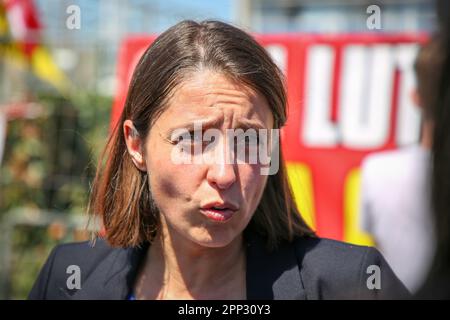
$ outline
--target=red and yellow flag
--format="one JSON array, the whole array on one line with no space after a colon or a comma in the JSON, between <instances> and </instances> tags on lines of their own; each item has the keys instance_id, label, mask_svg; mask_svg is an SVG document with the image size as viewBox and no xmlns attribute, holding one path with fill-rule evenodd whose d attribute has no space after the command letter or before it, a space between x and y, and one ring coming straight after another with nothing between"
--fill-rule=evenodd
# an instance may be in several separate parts
<instances>
[{"instance_id":1,"label":"red and yellow flag","mask_svg":"<svg viewBox=\"0 0 450 320\"><path fill-rule=\"evenodd\" d=\"M4 58L19 67L28 68L40 79L50 84L62 92L67 93L69 82L65 75L54 62L48 50L42 43L41 34L42 26L35 6L33 0L0 0L0 58Z\"/></svg>"}]
</instances>

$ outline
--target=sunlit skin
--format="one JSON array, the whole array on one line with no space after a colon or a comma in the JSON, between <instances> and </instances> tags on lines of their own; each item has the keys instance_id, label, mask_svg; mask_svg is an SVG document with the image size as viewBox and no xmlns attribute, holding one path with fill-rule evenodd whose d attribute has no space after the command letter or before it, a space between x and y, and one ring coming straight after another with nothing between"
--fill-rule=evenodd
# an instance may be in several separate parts
<instances>
[{"instance_id":1,"label":"sunlit skin","mask_svg":"<svg viewBox=\"0 0 450 320\"><path fill-rule=\"evenodd\" d=\"M420 145L424 148L430 150L432 147L433 139L434 125L434 121L429 117L424 116L422 120L421 126L421 130ZM422 100L419 95L417 90L416 89L412 91L411 96L412 100L416 106L420 109L420 111L424 113L425 111L423 108L423 104Z\"/></svg>"},{"instance_id":2,"label":"sunlit skin","mask_svg":"<svg viewBox=\"0 0 450 320\"><path fill-rule=\"evenodd\" d=\"M135 293L138 299L244 299L246 290L245 283L245 256L242 233L252 217L260 200L268 177L260 174L260 164L221 162L193 164L176 164L170 159L175 145L170 134L177 128L188 128L197 120L212 122L202 129L215 128L225 134L226 129L273 128L273 117L266 100L263 96L242 84L230 81L225 75L207 70L196 72L182 82L175 90L165 111L159 116L145 141L131 134L133 125L130 120L125 121L123 127L129 153L136 167L143 171L147 171L153 198L161 213L161 227L155 242L151 245L135 285ZM214 221L201 213L200 207L213 201L230 202L239 209L226 221ZM219 159L231 151L225 140L217 144Z\"/></svg>"}]
</instances>

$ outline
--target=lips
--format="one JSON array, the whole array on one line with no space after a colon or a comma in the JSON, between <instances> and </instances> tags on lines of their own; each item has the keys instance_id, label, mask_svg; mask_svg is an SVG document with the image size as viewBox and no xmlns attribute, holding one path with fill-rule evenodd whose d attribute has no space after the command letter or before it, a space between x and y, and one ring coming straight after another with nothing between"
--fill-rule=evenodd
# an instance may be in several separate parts
<instances>
[{"instance_id":1,"label":"lips","mask_svg":"<svg viewBox=\"0 0 450 320\"><path fill-rule=\"evenodd\" d=\"M209 219L213 221L220 222L224 222L232 218L233 215L238 211L238 207L232 203L222 202L212 202L202 206L201 205L200 212Z\"/></svg>"}]
</instances>

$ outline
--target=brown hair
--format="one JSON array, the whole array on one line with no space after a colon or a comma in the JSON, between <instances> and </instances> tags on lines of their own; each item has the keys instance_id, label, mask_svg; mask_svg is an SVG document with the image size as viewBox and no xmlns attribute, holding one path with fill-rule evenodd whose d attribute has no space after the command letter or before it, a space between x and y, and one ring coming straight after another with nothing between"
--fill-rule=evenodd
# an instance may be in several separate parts
<instances>
[{"instance_id":1,"label":"brown hair","mask_svg":"<svg viewBox=\"0 0 450 320\"><path fill-rule=\"evenodd\" d=\"M91 194L88 211L93 215L99 215L104 225L106 239L111 245L123 247L140 245L143 241L151 241L159 226L159 213L152 199L146 174L135 167L127 151L122 126L126 119L131 119L139 135L145 139L154 122L163 111L167 101L177 85L190 73L206 68L223 73L232 79L240 82L261 93L266 99L274 116L274 128L280 128L286 123L287 103L283 75L264 49L251 36L237 28L225 23L216 21L204 21L199 23L192 21L182 21L161 34L149 47L142 56L133 74L123 112L109 139L99 163ZM314 232L310 229L301 217L294 201L292 192L288 183L286 170L280 148L280 168L276 174L269 176L262 198L249 225L260 234L267 237L269 247L274 248L282 240L290 241L296 236L313 236Z\"/></svg>"},{"instance_id":2,"label":"brown hair","mask_svg":"<svg viewBox=\"0 0 450 320\"><path fill-rule=\"evenodd\" d=\"M433 37L420 48L414 64L414 68L417 79L417 91L422 104L424 118L429 119L433 119L433 111L437 102L439 86L436 84L440 83L440 79L442 71L444 59L443 49L440 41L434 37Z\"/></svg>"}]
</instances>

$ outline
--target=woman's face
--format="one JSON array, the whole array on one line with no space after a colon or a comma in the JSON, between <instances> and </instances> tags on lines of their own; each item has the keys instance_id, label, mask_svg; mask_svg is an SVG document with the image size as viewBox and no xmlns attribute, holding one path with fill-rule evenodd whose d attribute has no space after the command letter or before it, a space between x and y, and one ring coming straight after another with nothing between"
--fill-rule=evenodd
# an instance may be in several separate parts
<instances>
[{"instance_id":1,"label":"woman's face","mask_svg":"<svg viewBox=\"0 0 450 320\"><path fill-rule=\"evenodd\" d=\"M222 74L211 71L203 71L195 73L178 86L169 100L168 107L155 122L145 142L145 163L153 198L161 213L163 227L199 245L206 247L224 247L242 233L249 222L261 198L268 176L260 174L261 164L247 161L227 161L225 157L234 154L235 147L230 146L230 140L227 136L228 129L257 129L264 128L269 130L273 128L273 117L265 98L242 84L231 81ZM185 129L190 131L201 122L203 131L213 128L222 134L210 144L192 134L180 139L173 133ZM176 160L176 156L182 156L193 161L180 162ZM255 150L254 145L248 147L246 151ZM194 151L194 147L200 148L201 154ZM210 156L209 161L203 160L205 155ZM235 145L244 141L237 139Z\"/></svg>"}]
</instances>

